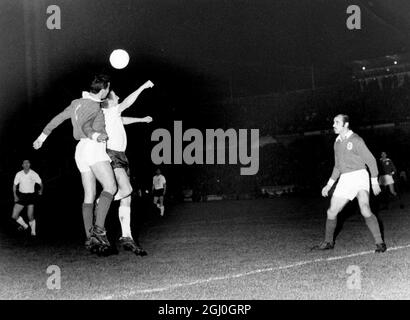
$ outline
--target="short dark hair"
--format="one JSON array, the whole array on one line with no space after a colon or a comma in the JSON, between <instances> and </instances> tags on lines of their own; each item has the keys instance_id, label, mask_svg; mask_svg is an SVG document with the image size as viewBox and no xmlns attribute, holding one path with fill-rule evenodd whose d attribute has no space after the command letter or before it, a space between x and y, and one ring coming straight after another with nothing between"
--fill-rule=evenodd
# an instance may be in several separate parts
<instances>
[{"instance_id":1,"label":"short dark hair","mask_svg":"<svg viewBox=\"0 0 410 320\"><path fill-rule=\"evenodd\" d=\"M347 122L348 124L349 122L349 128L350 126L350 119L348 115L344 114L338 114L337 117L339 116L342 117L343 125Z\"/></svg>"},{"instance_id":2,"label":"short dark hair","mask_svg":"<svg viewBox=\"0 0 410 320\"><path fill-rule=\"evenodd\" d=\"M99 93L102 89L106 89L109 85L110 83L110 79L109 75L105 74L99 74L95 76L90 86L90 92L94 94L95 94Z\"/></svg>"}]
</instances>

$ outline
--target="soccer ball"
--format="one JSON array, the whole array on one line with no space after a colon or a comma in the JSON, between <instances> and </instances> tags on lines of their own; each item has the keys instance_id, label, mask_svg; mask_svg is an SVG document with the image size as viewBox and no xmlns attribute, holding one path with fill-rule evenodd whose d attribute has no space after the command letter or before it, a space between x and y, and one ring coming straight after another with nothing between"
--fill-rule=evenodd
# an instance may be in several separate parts
<instances>
[{"instance_id":1,"label":"soccer ball","mask_svg":"<svg viewBox=\"0 0 410 320\"><path fill-rule=\"evenodd\" d=\"M112 66L116 69L121 69L125 68L128 64L130 59L128 54L125 50L121 49L115 49L111 54L109 59Z\"/></svg>"}]
</instances>

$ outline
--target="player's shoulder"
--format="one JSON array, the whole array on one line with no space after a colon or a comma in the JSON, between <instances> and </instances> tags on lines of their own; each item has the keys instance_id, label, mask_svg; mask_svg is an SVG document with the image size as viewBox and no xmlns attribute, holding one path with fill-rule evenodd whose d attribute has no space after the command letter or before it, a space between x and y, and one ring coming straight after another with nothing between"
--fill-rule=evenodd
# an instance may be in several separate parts
<instances>
[{"instance_id":1,"label":"player's shoulder","mask_svg":"<svg viewBox=\"0 0 410 320\"><path fill-rule=\"evenodd\" d=\"M21 170L17 172L15 176L18 177L22 175L24 171L25 170Z\"/></svg>"},{"instance_id":2,"label":"player's shoulder","mask_svg":"<svg viewBox=\"0 0 410 320\"><path fill-rule=\"evenodd\" d=\"M350 137L349 139L353 142L364 142L363 138L358 135L357 133L353 133Z\"/></svg>"}]
</instances>

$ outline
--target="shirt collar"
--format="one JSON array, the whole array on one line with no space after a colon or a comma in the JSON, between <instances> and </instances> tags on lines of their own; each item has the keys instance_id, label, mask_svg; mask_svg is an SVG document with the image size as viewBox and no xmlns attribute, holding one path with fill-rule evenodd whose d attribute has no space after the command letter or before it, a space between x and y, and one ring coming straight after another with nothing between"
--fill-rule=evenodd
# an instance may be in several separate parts
<instances>
[{"instance_id":1,"label":"shirt collar","mask_svg":"<svg viewBox=\"0 0 410 320\"><path fill-rule=\"evenodd\" d=\"M96 98L90 95L92 94L88 93L90 92L84 91L82 93L82 98L84 99L88 99L92 100L96 102L102 102L101 100Z\"/></svg>"},{"instance_id":2,"label":"shirt collar","mask_svg":"<svg viewBox=\"0 0 410 320\"><path fill-rule=\"evenodd\" d=\"M341 141L344 139L346 139L350 137L353 133L353 131L352 130L348 130L346 134L345 134L343 138L342 137L339 133L338 137L336 139L337 142L338 140Z\"/></svg>"}]
</instances>

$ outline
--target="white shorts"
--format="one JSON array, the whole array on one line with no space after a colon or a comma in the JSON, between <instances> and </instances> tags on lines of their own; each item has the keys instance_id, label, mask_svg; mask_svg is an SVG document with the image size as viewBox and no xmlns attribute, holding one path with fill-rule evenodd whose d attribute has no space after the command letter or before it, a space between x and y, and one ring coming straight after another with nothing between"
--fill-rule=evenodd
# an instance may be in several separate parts
<instances>
[{"instance_id":1,"label":"white shorts","mask_svg":"<svg viewBox=\"0 0 410 320\"><path fill-rule=\"evenodd\" d=\"M357 195L360 190L364 190L368 192L370 191L370 187L369 176L368 172L364 169L358 170L351 172L341 174L333 195L333 196L346 199L353 200Z\"/></svg>"},{"instance_id":2,"label":"white shorts","mask_svg":"<svg viewBox=\"0 0 410 320\"><path fill-rule=\"evenodd\" d=\"M110 158L106 152L106 143L102 143L89 139L81 139L76 146L75 157L76 164L80 172L87 172L91 170L91 166L99 162L107 161L111 162Z\"/></svg>"},{"instance_id":3,"label":"white shorts","mask_svg":"<svg viewBox=\"0 0 410 320\"><path fill-rule=\"evenodd\" d=\"M382 175L384 176L380 176L379 181L380 185L386 186L389 185L394 184L394 181L392 175Z\"/></svg>"}]
</instances>

